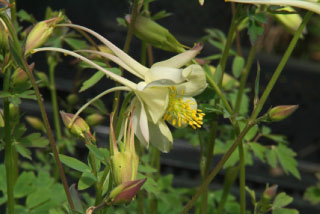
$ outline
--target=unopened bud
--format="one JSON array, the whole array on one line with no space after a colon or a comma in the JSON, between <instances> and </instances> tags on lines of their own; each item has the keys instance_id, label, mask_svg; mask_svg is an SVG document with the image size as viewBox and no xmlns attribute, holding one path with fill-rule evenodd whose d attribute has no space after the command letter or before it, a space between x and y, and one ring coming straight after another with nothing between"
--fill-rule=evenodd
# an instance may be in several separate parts
<instances>
[{"instance_id":1,"label":"unopened bud","mask_svg":"<svg viewBox=\"0 0 320 214\"><path fill-rule=\"evenodd\" d=\"M298 28L302 22L302 18L301 17L294 8L290 7L289 5L278 10L283 11L290 14L284 14L276 13L272 15L291 33L294 34L298 29Z\"/></svg>"},{"instance_id":2,"label":"unopened bud","mask_svg":"<svg viewBox=\"0 0 320 214\"><path fill-rule=\"evenodd\" d=\"M238 87L240 85L239 81L227 73L224 73L223 76L222 87L224 88L228 88L226 87L231 86ZM211 72L213 76L214 76L214 75L216 71L216 67L212 66L209 66Z\"/></svg>"},{"instance_id":3,"label":"unopened bud","mask_svg":"<svg viewBox=\"0 0 320 214\"><path fill-rule=\"evenodd\" d=\"M143 16L137 16L135 21L134 30L134 34L140 39L148 43L157 48L168 51L177 52L179 53L184 51L185 46L183 45L179 42L177 40L167 29L160 25L150 18ZM131 15L127 15L125 18L126 22L130 24L131 20Z\"/></svg>"},{"instance_id":4,"label":"unopened bud","mask_svg":"<svg viewBox=\"0 0 320 214\"><path fill-rule=\"evenodd\" d=\"M90 126L95 126L101 124L105 119L106 118L102 115L97 113L93 113L95 114L92 114L86 117L85 121L86 119L86 121L89 125Z\"/></svg>"},{"instance_id":5,"label":"unopened bud","mask_svg":"<svg viewBox=\"0 0 320 214\"><path fill-rule=\"evenodd\" d=\"M133 199L140 189L143 184L145 183L146 179L147 178L143 179L131 181L126 182L119 185L111 191L109 198L111 199L112 204L115 204L128 203Z\"/></svg>"},{"instance_id":6,"label":"unopened bud","mask_svg":"<svg viewBox=\"0 0 320 214\"><path fill-rule=\"evenodd\" d=\"M266 189L263 194L263 197L267 199L271 199L274 198L275 194L276 196L278 185L272 185L272 186Z\"/></svg>"},{"instance_id":7,"label":"unopened bud","mask_svg":"<svg viewBox=\"0 0 320 214\"><path fill-rule=\"evenodd\" d=\"M12 76L12 81L14 84L15 85L21 85L25 83L28 79L28 77L25 71L20 68L16 69L18 70L15 70Z\"/></svg>"},{"instance_id":8,"label":"unopened bud","mask_svg":"<svg viewBox=\"0 0 320 214\"><path fill-rule=\"evenodd\" d=\"M81 117L77 116L73 123L71 123L74 116L74 114L66 113L62 111L60 111L61 116L64 123L66 127L70 129L71 133L72 133L84 139L86 139L86 135L87 136L91 139L89 140L95 141L95 139L93 135L92 135L90 131L90 127L88 125Z\"/></svg>"},{"instance_id":9,"label":"unopened bud","mask_svg":"<svg viewBox=\"0 0 320 214\"><path fill-rule=\"evenodd\" d=\"M76 105L78 103L79 99L78 95L74 94L69 94L67 97L67 102L71 105Z\"/></svg>"},{"instance_id":10,"label":"unopened bud","mask_svg":"<svg viewBox=\"0 0 320 214\"><path fill-rule=\"evenodd\" d=\"M45 133L45 127L43 123L39 118L31 116L26 116L25 118L27 122L28 122L31 127L37 130L44 131Z\"/></svg>"},{"instance_id":11,"label":"unopened bud","mask_svg":"<svg viewBox=\"0 0 320 214\"><path fill-rule=\"evenodd\" d=\"M19 120L19 107L14 105L15 104L10 103L9 106L9 113L11 122L18 122Z\"/></svg>"},{"instance_id":12,"label":"unopened bud","mask_svg":"<svg viewBox=\"0 0 320 214\"><path fill-rule=\"evenodd\" d=\"M0 21L0 50L8 50L9 46L8 37L8 30L5 24L2 20L1 18Z\"/></svg>"},{"instance_id":13,"label":"unopened bud","mask_svg":"<svg viewBox=\"0 0 320 214\"><path fill-rule=\"evenodd\" d=\"M277 106L269 110L268 115L270 120L273 121L280 121L285 119L291 115L298 107L298 105L280 105L282 106Z\"/></svg>"},{"instance_id":14,"label":"unopened bud","mask_svg":"<svg viewBox=\"0 0 320 214\"><path fill-rule=\"evenodd\" d=\"M60 17L56 17L51 19L42 21L36 24L30 32L27 37L26 42L25 50L25 54L28 54L31 50L36 48L39 47L45 43L52 33L55 25L62 19Z\"/></svg>"}]
</instances>

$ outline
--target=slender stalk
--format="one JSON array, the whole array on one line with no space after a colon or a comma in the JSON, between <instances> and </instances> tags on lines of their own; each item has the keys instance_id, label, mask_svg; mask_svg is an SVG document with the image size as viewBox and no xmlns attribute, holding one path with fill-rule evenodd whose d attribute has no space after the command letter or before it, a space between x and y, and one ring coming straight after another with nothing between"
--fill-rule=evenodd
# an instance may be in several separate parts
<instances>
[{"instance_id":1,"label":"slender stalk","mask_svg":"<svg viewBox=\"0 0 320 214\"><path fill-rule=\"evenodd\" d=\"M55 160L59 170L59 172L64 188L67 198L70 207L73 213L75 209L69 189L69 187L59 156L57 149L55 140L49 122L47 114L45 110L44 103L43 103L41 94L37 85L35 79L26 62L26 61L23 60L23 68L26 72L28 76L35 91L39 107L46 130L51 148L53 152Z\"/></svg>"},{"instance_id":2,"label":"slender stalk","mask_svg":"<svg viewBox=\"0 0 320 214\"><path fill-rule=\"evenodd\" d=\"M233 113L233 111L230 104L229 103L223 93L220 89L216 82L206 73L206 75L208 82L214 89L218 95L219 97L222 101L226 108L226 109L231 116Z\"/></svg>"},{"instance_id":3,"label":"slender stalk","mask_svg":"<svg viewBox=\"0 0 320 214\"><path fill-rule=\"evenodd\" d=\"M144 214L144 206L143 202L144 204L144 199L143 192L140 190L138 193L138 197L137 195L138 201L138 214Z\"/></svg>"},{"instance_id":4,"label":"slender stalk","mask_svg":"<svg viewBox=\"0 0 320 214\"><path fill-rule=\"evenodd\" d=\"M233 40L236 27L236 23L237 17L241 7L241 5L240 3L237 7L236 13L232 16L231 24L229 30L226 43L223 51L222 56L219 62L219 63L221 66L222 73L219 82L219 84L217 85L221 86L222 84L223 79L223 75L225 71L227 61L229 54L229 53Z\"/></svg>"},{"instance_id":5,"label":"slender stalk","mask_svg":"<svg viewBox=\"0 0 320 214\"><path fill-rule=\"evenodd\" d=\"M242 98L242 97L244 93L245 85L246 87L247 78L251 69L252 64L257 50L257 44L253 46L252 46L250 50L246 64L242 72L239 89L237 94L236 105L235 103L234 114L240 113L239 112L241 106Z\"/></svg>"},{"instance_id":6,"label":"slender stalk","mask_svg":"<svg viewBox=\"0 0 320 214\"><path fill-rule=\"evenodd\" d=\"M18 21L16 19L16 0L10 0L10 4L12 4L10 11L11 15L11 20L14 22Z\"/></svg>"},{"instance_id":7,"label":"slender stalk","mask_svg":"<svg viewBox=\"0 0 320 214\"><path fill-rule=\"evenodd\" d=\"M229 158L234 151L242 140L243 138L246 134L251 128L254 124L256 122L250 122L250 120L237 138L233 144L229 149L223 156L216 166L211 172L206 179L201 185L192 198L185 206L183 212L182 210L182 214L187 214L187 213L191 207L192 207L203 191L207 188L210 183L221 169L225 163Z\"/></svg>"},{"instance_id":8,"label":"slender stalk","mask_svg":"<svg viewBox=\"0 0 320 214\"><path fill-rule=\"evenodd\" d=\"M50 62L49 63L49 81L50 83L49 88L51 95L51 99L53 110L53 116L55 131L57 140L60 140L62 135L61 134L61 129L59 115L59 109L57 100L57 96L55 84L55 68L57 64L54 60L54 59ZM50 56L48 57L52 57L52 58L54 57Z\"/></svg>"},{"instance_id":9,"label":"slender stalk","mask_svg":"<svg viewBox=\"0 0 320 214\"><path fill-rule=\"evenodd\" d=\"M241 214L245 214L246 212L246 199L245 192L246 194L245 188L246 184L245 167L245 158L244 154L243 141L241 140L238 147L239 149L239 159L240 175L239 181L240 191L240 208Z\"/></svg>"},{"instance_id":10,"label":"slender stalk","mask_svg":"<svg viewBox=\"0 0 320 214\"><path fill-rule=\"evenodd\" d=\"M251 120L257 117L262 109L263 106L280 75L283 70L283 69L292 53L301 34L307 23L311 17L313 13L309 10L304 17L303 20L298 29L295 33L285 53L282 58L273 75L267 85L258 103L251 116Z\"/></svg>"},{"instance_id":11,"label":"slender stalk","mask_svg":"<svg viewBox=\"0 0 320 214\"><path fill-rule=\"evenodd\" d=\"M8 214L14 214L14 205L15 203L14 198L14 194L13 190L14 186L14 180L13 159L13 148L11 136L10 117L9 101L7 97L6 97L2 100L4 100L4 116L5 126L4 130L5 148L5 164L6 170L7 192L7 208ZM9 69L6 69L4 78L3 87L4 91L7 92L9 91L10 71Z\"/></svg>"}]
</instances>

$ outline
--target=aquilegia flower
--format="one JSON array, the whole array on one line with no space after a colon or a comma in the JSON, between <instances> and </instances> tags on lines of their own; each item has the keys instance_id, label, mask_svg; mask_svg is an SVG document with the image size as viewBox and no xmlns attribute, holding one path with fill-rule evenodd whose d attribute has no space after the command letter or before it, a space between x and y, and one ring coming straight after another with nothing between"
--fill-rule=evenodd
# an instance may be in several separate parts
<instances>
[{"instance_id":1,"label":"aquilegia flower","mask_svg":"<svg viewBox=\"0 0 320 214\"><path fill-rule=\"evenodd\" d=\"M143 66L102 36L87 28L78 25L68 24L59 25L61 26L74 27L85 31L93 35L98 39L112 51L114 55L99 51L83 50L77 52L86 52L96 54L108 58L142 80L136 84L101 67L90 60L76 53L56 48L44 48L36 49L33 51L49 50L60 51L76 57L92 65L105 73L111 78L126 86L129 90L134 92L136 96L133 100L132 104L135 108L133 115L133 125L135 133L140 142L147 146L149 145L149 141L160 150L163 152L168 152L172 146L173 140L171 132L165 122L166 121L177 127L182 127L188 125L194 128L201 127L204 114L197 107L197 103L192 97L201 93L207 86L205 75L201 65L191 64L185 68L181 68L186 65L201 51L202 45L198 44L192 49L177 55L167 60L156 63L149 68Z\"/></svg>"}]
</instances>

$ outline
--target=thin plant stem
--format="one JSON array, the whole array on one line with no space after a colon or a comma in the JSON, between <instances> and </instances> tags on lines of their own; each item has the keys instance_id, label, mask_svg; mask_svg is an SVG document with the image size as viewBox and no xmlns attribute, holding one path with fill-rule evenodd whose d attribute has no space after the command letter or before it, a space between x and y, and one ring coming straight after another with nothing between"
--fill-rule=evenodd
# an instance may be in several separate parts
<instances>
[{"instance_id":1,"label":"thin plant stem","mask_svg":"<svg viewBox=\"0 0 320 214\"><path fill-rule=\"evenodd\" d=\"M140 190L138 193L137 200L138 198L138 214L144 214L144 199L143 192Z\"/></svg>"},{"instance_id":2,"label":"thin plant stem","mask_svg":"<svg viewBox=\"0 0 320 214\"><path fill-rule=\"evenodd\" d=\"M245 214L246 212L246 199L245 195L246 191L245 188L246 184L245 165L245 158L244 154L243 141L241 140L238 147L239 153L239 166L240 170L239 177L240 195L240 208L241 214Z\"/></svg>"},{"instance_id":3,"label":"thin plant stem","mask_svg":"<svg viewBox=\"0 0 320 214\"><path fill-rule=\"evenodd\" d=\"M218 124L218 118L214 118L211 125L209 140L209 144L207 149L205 165L203 180L205 180L208 176L212 162L215 144L217 130ZM203 192L202 199L202 206L201 210L202 214L206 214L207 213L208 199L208 189L207 189Z\"/></svg>"},{"instance_id":4,"label":"thin plant stem","mask_svg":"<svg viewBox=\"0 0 320 214\"><path fill-rule=\"evenodd\" d=\"M5 163L6 171L7 193L7 208L8 214L14 214L14 205L15 203L14 198L14 194L13 190L14 186L14 182L13 155L13 148L11 136L10 117L9 101L7 97L6 97L2 100L4 100L4 116L5 126L4 131L5 137L4 135L5 143ZM9 69L6 69L5 72L3 87L4 91L7 92L9 91L10 71Z\"/></svg>"},{"instance_id":5,"label":"thin plant stem","mask_svg":"<svg viewBox=\"0 0 320 214\"><path fill-rule=\"evenodd\" d=\"M57 63L55 62L49 62L49 88L51 95L51 99L53 111L53 119L55 130L57 140L60 140L62 135L61 134L61 128L59 116L59 109L57 100L57 96L55 84L55 68Z\"/></svg>"},{"instance_id":6,"label":"thin plant stem","mask_svg":"<svg viewBox=\"0 0 320 214\"><path fill-rule=\"evenodd\" d=\"M238 11L240 11L241 5L242 4L239 4L235 13L232 17L231 23L228 34L226 43L223 51L222 56L219 62L219 63L221 67L222 72L221 77L218 83L219 86L223 85L222 84L223 79L223 75L225 71L227 61L229 54L229 53L233 40L236 27L236 22L238 14Z\"/></svg>"},{"instance_id":7,"label":"thin plant stem","mask_svg":"<svg viewBox=\"0 0 320 214\"><path fill-rule=\"evenodd\" d=\"M186 214L196 201L204 190L206 188L221 169L224 164L229 158L234 151L241 142L243 138L253 125L260 121L257 117L261 110L274 85L276 82L280 74L291 54L306 24L312 16L312 12L308 11L299 27L290 43L288 48L278 66L276 69L274 74L270 80L263 94L256 107L252 113L251 116L243 130L242 130L233 144L229 149L223 156L217 165L198 189L195 194L190 201L186 204L182 213Z\"/></svg>"},{"instance_id":8,"label":"thin plant stem","mask_svg":"<svg viewBox=\"0 0 320 214\"><path fill-rule=\"evenodd\" d=\"M10 4L12 5L10 9L11 16L11 20L14 22L18 21L16 19L16 0L10 0Z\"/></svg>"},{"instance_id":9,"label":"thin plant stem","mask_svg":"<svg viewBox=\"0 0 320 214\"><path fill-rule=\"evenodd\" d=\"M235 27L236 39L236 43L237 51L238 55L243 56L242 49L241 50L241 45L240 36L238 28L238 24L237 23ZM232 14L235 15L236 13L236 9L235 4L233 1L231 4Z\"/></svg>"},{"instance_id":10,"label":"thin plant stem","mask_svg":"<svg viewBox=\"0 0 320 214\"><path fill-rule=\"evenodd\" d=\"M241 76L239 90L238 90L236 102L234 110L234 114L240 113L239 112L241 106L242 98L244 93L245 85L246 87L247 78L251 69L252 64L256 54L257 48L257 44L255 44L255 45L251 47L247 60L246 64L243 70L242 69L242 74Z\"/></svg>"},{"instance_id":11,"label":"thin plant stem","mask_svg":"<svg viewBox=\"0 0 320 214\"><path fill-rule=\"evenodd\" d=\"M278 79L283 70L283 69L291 55L299 39L302 32L313 13L309 10L304 17L303 20L298 29L295 33L287 49L280 62L271 78L266 87L258 103L251 116L251 120L257 117L262 109L262 108L270 93Z\"/></svg>"},{"instance_id":12,"label":"thin plant stem","mask_svg":"<svg viewBox=\"0 0 320 214\"><path fill-rule=\"evenodd\" d=\"M35 91L39 107L46 130L51 148L53 152L54 157L59 170L60 177L63 184L64 188L70 208L72 212L73 213L75 209L69 189L69 187L59 156L57 149L55 140L49 122L47 114L45 110L44 103L43 103L41 94L37 85L35 79L26 62L26 61L23 60L23 68L26 72L28 76Z\"/></svg>"},{"instance_id":13,"label":"thin plant stem","mask_svg":"<svg viewBox=\"0 0 320 214\"><path fill-rule=\"evenodd\" d=\"M225 163L226 162L242 140L243 138L246 134L251 128L255 123L256 122L251 122L249 121L239 135L235 141L229 149L223 156L211 173L208 176L198 189L192 198L185 206L183 212L182 210L182 214L187 214L187 213L194 204L201 194L208 186L217 174L221 169Z\"/></svg>"}]
</instances>

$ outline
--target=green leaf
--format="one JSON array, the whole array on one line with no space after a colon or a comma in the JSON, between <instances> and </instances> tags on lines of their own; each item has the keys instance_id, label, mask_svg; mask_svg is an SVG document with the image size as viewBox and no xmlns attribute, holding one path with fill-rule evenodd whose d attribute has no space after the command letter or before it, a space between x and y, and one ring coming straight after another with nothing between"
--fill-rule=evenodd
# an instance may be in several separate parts
<instances>
[{"instance_id":1,"label":"green leaf","mask_svg":"<svg viewBox=\"0 0 320 214\"><path fill-rule=\"evenodd\" d=\"M19 18L20 22L26 21L31 23L35 23L36 21L34 17L30 14L26 12L27 11L21 9L21 10L18 11L17 15Z\"/></svg>"},{"instance_id":2,"label":"green leaf","mask_svg":"<svg viewBox=\"0 0 320 214\"><path fill-rule=\"evenodd\" d=\"M30 209L35 207L49 200L50 200L50 195L51 193L48 188L40 188L42 189L38 189L34 192L29 195L28 196L26 200L26 207Z\"/></svg>"},{"instance_id":3,"label":"green leaf","mask_svg":"<svg viewBox=\"0 0 320 214\"><path fill-rule=\"evenodd\" d=\"M299 172L297 168L298 163L297 162L294 157L296 156L296 153L294 152L289 148L282 144L280 144L277 148L276 153L277 151L277 156L282 167L283 168L285 173L287 173L289 172L296 177L296 178L301 179L300 173Z\"/></svg>"},{"instance_id":4,"label":"green leaf","mask_svg":"<svg viewBox=\"0 0 320 214\"><path fill-rule=\"evenodd\" d=\"M78 182L78 190L83 190L88 188L94 184L97 180L95 176L90 172L83 172Z\"/></svg>"},{"instance_id":5,"label":"green leaf","mask_svg":"<svg viewBox=\"0 0 320 214\"><path fill-rule=\"evenodd\" d=\"M222 77L222 69L220 63L217 67L215 72L213 76L213 80L217 83L219 83Z\"/></svg>"},{"instance_id":6,"label":"green leaf","mask_svg":"<svg viewBox=\"0 0 320 214\"><path fill-rule=\"evenodd\" d=\"M266 155L267 161L269 165L273 168L276 168L277 166L277 155L275 149L275 147L270 148L272 149L267 150Z\"/></svg>"},{"instance_id":7,"label":"green leaf","mask_svg":"<svg viewBox=\"0 0 320 214\"><path fill-rule=\"evenodd\" d=\"M19 96L18 97L25 99L31 99L36 100L36 98L35 91L33 90L28 90L23 92L15 95Z\"/></svg>"},{"instance_id":8,"label":"green leaf","mask_svg":"<svg viewBox=\"0 0 320 214\"><path fill-rule=\"evenodd\" d=\"M5 192L6 192L7 187L6 178L6 171L5 166L4 164L0 164L0 191Z\"/></svg>"},{"instance_id":9,"label":"green leaf","mask_svg":"<svg viewBox=\"0 0 320 214\"><path fill-rule=\"evenodd\" d=\"M84 163L72 157L60 154L59 155L60 159L62 163L71 168L78 171L83 172L89 172L91 171L89 167Z\"/></svg>"},{"instance_id":10,"label":"green leaf","mask_svg":"<svg viewBox=\"0 0 320 214\"><path fill-rule=\"evenodd\" d=\"M251 202L253 205L254 206L255 206L257 202L256 201L255 191L251 189L247 186L245 188L246 190L249 194L251 198Z\"/></svg>"},{"instance_id":11,"label":"green leaf","mask_svg":"<svg viewBox=\"0 0 320 214\"><path fill-rule=\"evenodd\" d=\"M88 44L83 40L72 38L64 38L64 41L72 48L76 50L82 49L86 49L88 46Z\"/></svg>"},{"instance_id":12,"label":"green leaf","mask_svg":"<svg viewBox=\"0 0 320 214\"><path fill-rule=\"evenodd\" d=\"M273 210L272 214L299 214L299 211L295 209L283 208L279 208L274 210Z\"/></svg>"},{"instance_id":13,"label":"green leaf","mask_svg":"<svg viewBox=\"0 0 320 214\"><path fill-rule=\"evenodd\" d=\"M32 160L31 153L31 151L23 146L16 143L14 145L18 153L25 158L30 159L28 160Z\"/></svg>"},{"instance_id":14,"label":"green leaf","mask_svg":"<svg viewBox=\"0 0 320 214\"><path fill-rule=\"evenodd\" d=\"M84 213L84 211L81 200L79 196L79 194L75 187L76 185L74 184L72 185L71 185L69 189L72 199L73 203L74 201L75 210L80 213Z\"/></svg>"},{"instance_id":15,"label":"green leaf","mask_svg":"<svg viewBox=\"0 0 320 214\"><path fill-rule=\"evenodd\" d=\"M279 193L274 200L272 207L273 209L280 208L284 207L291 203L293 200L293 198L292 197L287 195L286 193L282 192L283 193Z\"/></svg>"},{"instance_id":16,"label":"green leaf","mask_svg":"<svg viewBox=\"0 0 320 214\"><path fill-rule=\"evenodd\" d=\"M33 133L25 137L21 140L21 145L25 146L26 147L31 147L42 148L47 146L49 142L47 138L41 137L41 134L39 133Z\"/></svg>"},{"instance_id":17,"label":"green leaf","mask_svg":"<svg viewBox=\"0 0 320 214\"><path fill-rule=\"evenodd\" d=\"M267 147L265 147L260 144L255 142L252 142L249 144L255 156L264 163L265 161L265 154L267 149L265 148Z\"/></svg>"},{"instance_id":18,"label":"green leaf","mask_svg":"<svg viewBox=\"0 0 320 214\"><path fill-rule=\"evenodd\" d=\"M320 202L320 188L316 186L311 186L307 188L305 193L304 194L304 199L310 201L312 205L319 204Z\"/></svg>"},{"instance_id":19,"label":"green leaf","mask_svg":"<svg viewBox=\"0 0 320 214\"><path fill-rule=\"evenodd\" d=\"M17 198L21 198L29 194L35 190L34 181L36 178L33 172L25 172L25 171L21 173L16 182L14 188L14 197Z\"/></svg>"},{"instance_id":20,"label":"green leaf","mask_svg":"<svg viewBox=\"0 0 320 214\"><path fill-rule=\"evenodd\" d=\"M81 89L80 88L79 92L82 92L88 89L93 86L105 76L105 74L101 71L97 71L94 75L84 82L83 83Z\"/></svg>"},{"instance_id":21,"label":"green leaf","mask_svg":"<svg viewBox=\"0 0 320 214\"><path fill-rule=\"evenodd\" d=\"M287 142L286 140L286 136L282 135L270 134L267 134L263 135L263 136L274 141L278 143L283 143Z\"/></svg>"},{"instance_id":22,"label":"green leaf","mask_svg":"<svg viewBox=\"0 0 320 214\"><path fill-rule=\"evenodd\" d=\"M251 141L257 134L259 130L259 129L257 125L254 125L247 133L244 138L246 141Z\"/></svg>"},{"instance_id":23,"label":"green leaf","mask_svg":"<svg viewBox=\"0 0 320 214\"><path fill-rule=\"evenodd\" d=\"M12 95L8 92L4 91L0 91L0 98L4 98L9 97Z\"/></svg>"},{"instance_id":24,"label":"green leaf","mask_svg":"<svg viewBox=\"0 0 320 214\"><path fill-rule=\"evenodd\" d=\"M232 72L235 78L239 78L243 69L245 62L244 58L240 56L235 56L232 64Z\"/></svg>"},{"instance_id":25,"label":"green leaf","mask_svg":"<svg viewBox=\"0 0 320 214\"><path fill-rule=\"evenodd\" d=\"M98 148L94 145L86 145L86 146L89 150L91 152L94 154L95 158L101 161L105 161L105 157L102 151L98 150L100 149Z\"/></svg>"},{"instance_id":26,"label":"green leaf","mask_svg":"<svg viewBox=\"0 0 320 214\"><path fill-rule=\"evenodd\" d=\"M139 172L144 173L153 173L158 171L152 167L148 165L139 165L138 170Z\"/></svg>"}]
</instances>

